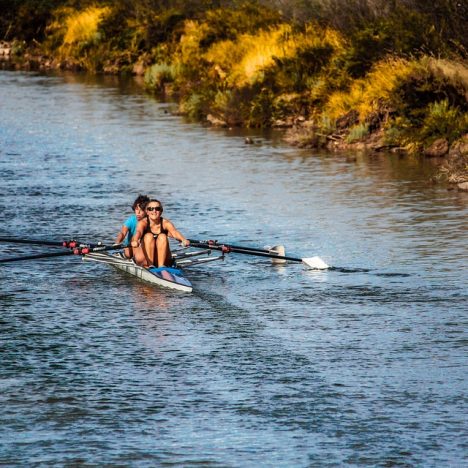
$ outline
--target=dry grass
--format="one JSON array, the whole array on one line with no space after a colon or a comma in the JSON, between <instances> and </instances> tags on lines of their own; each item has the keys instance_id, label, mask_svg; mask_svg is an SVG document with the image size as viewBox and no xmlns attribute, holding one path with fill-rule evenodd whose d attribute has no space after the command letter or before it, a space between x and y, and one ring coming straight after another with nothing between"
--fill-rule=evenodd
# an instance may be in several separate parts
<instances>
[{"instance_id":1,"label":"dry grass","mask_svg":"<svg viewBox=\"0 0 468 468\"><path fill-rule=\"evenodd\" d=\"M463 89L465 93L465 97L468 102L468 66L464 63L439 59L430 58L428 61L428 66L432 74L437 77L443 77L455 86L455 87Z\"/></svg>"},{"instance_id":2,"label":"dry grass","mask_svg":"<svg viewBox=\"0 0 468 468\"><path fill-rule=\"evenodd\" d=\"M309 25L303 33L294 32L291 26L286 24L281 24L268 30L262 30L255 34L242 34L234 41L221 41L214 44L203 57L225 76L227 82L230 86L239 87L252 84L262 80L264 71L275 63L275 59L291 58L295 56L299 49L313 48L327 45L336 48L344 44L340 34L329 29L323 29L316 25Z\"/></svg>"},{"instance_id":3,"label":"dry grass","mask_svg":"<svg viewBox=\"0 0 468 468\"><path fill-rule=\"evenodd\" d=\"M419 62L396 58L392 58L377 63L366 77L362 79L355 80L348 91L337 91L330 96L323 112L334 120L345 115L352 110L358 110L360 121L363 121L373 113L376 112L383 103L389 103L392 99L392 93L401 82L405 80L421 66Z\"/></svg>"},{"instance_id":4,"label":"dry grass","mask_svg":"<svg viewBox=\"0 0 468 468\"><path fill-rule=\"evenodd\" d=\"M109 7L91 7L81 11L73 11L65 18L65 33L63 39L62 52L71 52L74 47L86 45L98 42L100 38L99 31L99 24L111 11Z\"/></svg>"}]
</instances>

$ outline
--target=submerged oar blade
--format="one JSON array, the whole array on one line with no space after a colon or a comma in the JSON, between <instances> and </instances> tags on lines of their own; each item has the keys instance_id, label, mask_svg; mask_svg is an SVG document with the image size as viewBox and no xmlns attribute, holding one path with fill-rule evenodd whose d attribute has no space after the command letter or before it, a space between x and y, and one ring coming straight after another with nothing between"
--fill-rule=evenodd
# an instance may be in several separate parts
<instances>
[{"instance_id":1,"label":"submerged oar blade","mask_svg":"<svg viewBox=\"0 0 468 468\"><path fill-rule=\"evenodd\" d=\"M305 258L302 259L302 262L307 266L312 269L321 269L319 270L331 268L329 266L329 265L324 262L320 257L316 256L315 257Z\"/></svg>"},{"instance_id":2,"label":"submerged oar blade","mask_svg":"<svg viewBox=\"0 0 468 468\"><path fill-rule=\"evenodd\" d=\"M280 256L284 256L286 255L285 248L283 245L278 245L270 248L269 249L270 253L276 254ZM272 260L272 264L282 264L286 263L286 260L282 259L274 258L273 256Z\"/></svg>"}]
</instances>

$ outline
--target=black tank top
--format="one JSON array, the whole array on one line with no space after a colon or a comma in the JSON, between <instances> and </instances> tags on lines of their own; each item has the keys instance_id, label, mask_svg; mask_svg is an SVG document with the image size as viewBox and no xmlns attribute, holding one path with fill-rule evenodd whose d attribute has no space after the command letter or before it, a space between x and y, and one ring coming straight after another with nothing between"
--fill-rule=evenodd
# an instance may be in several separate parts
<instances>
[{"instance_id":1,"label":"black tank top","mask_svg":"<svg viewBox=\"0 0 468 468\"><path fill-rule=\"evenodd\" d=\"M160 234L165 234L167 237L168 233L168 230L163 227L163 219L161 216L160 221L161 230L160 232L156 234L151 231L150 221L148 217L147 218L147 226L144 234L149 233L150 233L154 236L155 240L159 235Z\"/></svg>"}]
</instances>

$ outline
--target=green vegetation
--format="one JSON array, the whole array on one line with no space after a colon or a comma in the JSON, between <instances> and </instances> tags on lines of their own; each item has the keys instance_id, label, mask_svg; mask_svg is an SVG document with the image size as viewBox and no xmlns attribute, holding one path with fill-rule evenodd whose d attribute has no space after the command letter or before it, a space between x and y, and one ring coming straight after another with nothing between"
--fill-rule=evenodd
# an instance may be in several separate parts
<instances>
[{"instance_id":1,"label":"green vegetation","mask_svg":"<svg viewBox=\"0 0 468 468\"><path fill-rule=\"evenodd\" d=\"M16 41L17 60L31 63L35 55L38 66L85 70L98 73L138 73L143 75L148 91L163 96L171 96L179 101L181 112L196 120L209 120L219 125L261 127L279 126L295 128L288 137L296 144L314 146L361 144L369 139L378 147L396 146L414 152L423 151L439 139L446 139L448 147L468 133L468 36L465 32L468 16L468 5L454 0L340 0L232 1L132 0L83 1L73 0L0 0L0 32L5 40Z\"/></svg>"}]
</instances>

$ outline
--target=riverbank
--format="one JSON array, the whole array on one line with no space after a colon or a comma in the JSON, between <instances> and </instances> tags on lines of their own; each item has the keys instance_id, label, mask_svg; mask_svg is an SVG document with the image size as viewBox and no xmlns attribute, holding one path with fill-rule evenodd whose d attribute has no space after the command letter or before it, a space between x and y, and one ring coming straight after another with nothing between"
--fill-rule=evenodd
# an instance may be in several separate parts
<instances>
[{"instance_id":1,"label":"riverbank","mask_svg":"<svg viewBox=\"0 0 468 468\"><path fill-rule=\"evenodd\" d=\"M64 6L51 10L42 36L26 42L11 40L8 59L19 68L33 68L46 71L60 69L98 73L142 75L148 92L179 101L179 112L190 119L221 127L278 127L286 129L286 142L296 146L342 151L399 152L440 159L441 165L440 180L460 184L468 183L468 68L462 43L453 48L448 37L430 27L432 18L415 6L388 10L386 17L374 16L353 29L346 29L330 21L319 21L313 16L306 21L289 20L275 8L267 8L256 2L222 8L203 7L195 11L179 8L166 10L130 8L121 2L115 1L100 7L89 5L80 9Z\"/></svg>"}]
</instances>

